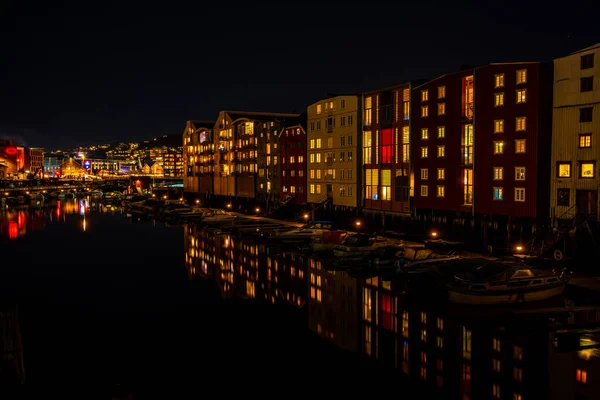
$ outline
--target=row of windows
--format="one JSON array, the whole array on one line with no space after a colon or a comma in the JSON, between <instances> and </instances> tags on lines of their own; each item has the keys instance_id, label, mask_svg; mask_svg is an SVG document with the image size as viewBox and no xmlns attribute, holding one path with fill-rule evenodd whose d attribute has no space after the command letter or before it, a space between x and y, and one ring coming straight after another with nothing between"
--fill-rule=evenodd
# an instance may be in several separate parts
<instances>
[{"instance_id":1,"label":"row of windows","mask_svg":"<svg viewBox=\"0 0 600 400\"><path fill-rule=\"evenodd\" d=\"M340 116L340 127L353 126L353 114L348 115ZM336 126L336 122L337 118L335 117L329 117L323 120L325 126L329 131ZM321 119L316 121L310 121L309 126L309 131L318 131L322 129L321 123Z\"/></svg>"},{"instance_id":2,"label":"row of windows","mask_svg":"<svg viewBox=\"0 0 600 400\"><path fill-rule=\"evenodd\" d=\"M304 175L304 170L289 170L289 175L292 177L298 176L299 177L303 177ZM286 176L286 170L282 170L282 176Z\"/></svg>"},{"instance_id":3,"label":"row of windows","mask_svg":"<svg viewBox=\"0 0 600 400\"><path fill-rule=\"evenodd\" d=\"M297 160L297 163L303 163L304 161L304 157L301 155L297 156L292 156L288 157L289 164L290 163L295 163ZM282 163L286 163L286 157L282 157Z\"/></svg>"},{"instance_id":4,"label":"row of windows","mask_svg":"<svg viewBox=\"0 0 600 400\"><path fill-rule=\"evenodd\" d=\"M343 180L346 179L350 180L353 179L353 169L338 169L340 170L332 169L309 169L309 179L316 179L318 180L323 179L336 180L336 171L339 171L339 179Z\"/></svg>"},{"instance_id":5,"label":"row of windows","mask_svg":"<svg viewBox=\"0 0 600 400\"><path fill-rule=\"evenodd\" d=\"M515 139L515 154L522 154L526 152L526 139ZM493 141L494 150L494 154L498 155L500 154L504 154L504 150L506 146L504 141ZM445 157L445 145L437 145L437 157ZM421 146L421 158L429 158L429 146ZM469 160L470 156L467 154L464 156L468 156Z\"/></svg>"},{"instance_id":6,"label":"row of windows","mask_svg":"<svg viewBox=\"0 0 600 400\"><path fill-rule=\"evenodd\" d=\"M353 152L351 151L346 152L340 152L339 160L336 160L336 156L335 152L323 153L311 153L309 156L309 163L320 163L324 160L323 162L331 163L336 161L340 162L344 162L346 161L351 162L353 159Z\"/></svg>"},{"instance_id":7,"label":"row of windows","mask_svg":"<svg viewBox=\"0 0 600 400\"><path fill-rule=\"evenodd\" d=\"M348 197L353 196L353 187L349 185L339 185L338 189L339 191L339 195L343 197ZM322 194L322 186L324 185L318 184L310 184L309 187L310 194ZM333 191L333 186L332 189Z\"/></svg>"},{"instance_id":8,"label":"row of windows","mask_svg":"<svg viewBox=\"0 0 600 400\"><path fill-rule=\"evenodd\" d=\"M285 193L289 192L288 191L288 189L290 193L303 193L303 186L282 186L282 191Z\"/></svg>"},{"instance_id":9,"label":"row of windows","mask_svg":"<svg viewBox=\"0 0 600 400\"><path fill-rule=\"evenodd\" d=\"M526 167L515 167L515 175L514 179L518 181L525 181L525 175ZM504 167L493 167L493 180L504 180ZM421 168L420 173L421 180L429 180L429 168ZM445 168L437 168L437 180L445 180Z\"/></svg>"},{"instance_id":10,"label":"row of windows","mask_svg":"<svg viewBox=\"0 0 600 400\"><path fill-rule=\"evenodd\" d=\"M514 202L525 202L525 188L514 188ZM494 187L493 190L493 196L492 194L494 200L504 200L504 195L502 187ZM445 186L441 185L436 185L436 197L443 198L445 197ZM420 193L421 197L429 197L429 185L421 185L420 189Z\"/></svg>"},{"instance_id":11,"label":"row of windows","mask_svg":"<svg viewBox=\"0 0 600 400\"><path fill-rule=\"evenodd\" d=\"M316 109L317 115L321 114L323 110L323 105L325 106L325 110L328 111L333 111L336 109L335 104L336 100L329 100L322 104L317 104ZM346 99L340 99L340 108L345 110L346 106Z\"/></svg>"},{"instance_id":12,"label":"row of windows","mask_svg":"<svg viewBox=\"0 0 600 400\"><path fill-rule=\"evenodd\" d=\"M349 146L353 145L353 137L352 135L349 135L345 136L341 136L340 139L340 146L344 146L348 145ZM322 148L322 141L321 137L316 139L310 139L309 144L309 148L312 149L318 148L316 149ZM327 148L333 148L334 146L333 139L334 138L331 137L327 138Z\"/></svg>"},{"instance_id":13,"label":"row of windows","mask_svg":"<svg viewBox=\"0 0 600 400\"><path fill-rule=\"evenodd\" d=\"M596 178L596 161L577 161L578 169L578 178ZM558 161L557 164L557 177L562 178L571 178L572 174L571 161Z\"/></svg>"}]
</instances>

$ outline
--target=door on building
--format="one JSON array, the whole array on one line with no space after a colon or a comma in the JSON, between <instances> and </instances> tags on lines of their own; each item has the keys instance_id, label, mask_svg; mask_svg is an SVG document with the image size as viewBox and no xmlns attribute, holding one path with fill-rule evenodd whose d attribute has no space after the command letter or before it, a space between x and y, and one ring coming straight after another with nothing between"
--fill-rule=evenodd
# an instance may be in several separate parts
<instances>
[{"instance_id":1,"label":"door on building","mask_svg":"<svg viewBox=\"0 0 600 400\"><path fill-rule=\"evenodd\" d=\"M328 198L332 198L333 196L333 185L331 184L327 184L326 186L327 196Z\"/></svg>"},{"instance_id":2,"label":"door on building","mask_svg":"<svg viewBox=\"0 0 600 400\"><path fill-rule=\"evenodd\" d=\"M598 194L596 190L577 190L577 210L579 214L588 215L597 215L598 211Z\"/></svg>"}]
</instances>

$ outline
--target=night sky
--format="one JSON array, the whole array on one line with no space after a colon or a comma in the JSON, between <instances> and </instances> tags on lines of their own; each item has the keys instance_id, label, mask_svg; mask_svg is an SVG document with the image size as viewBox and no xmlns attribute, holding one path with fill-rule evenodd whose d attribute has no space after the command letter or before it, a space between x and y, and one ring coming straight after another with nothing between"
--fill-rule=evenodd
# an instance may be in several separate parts
<instances>
[{"instance_id":1,"label":"night sky","mask_svg":"<svg viewBox=\"0 0 600 400\"><path fill-rule=\"evenodd\" d=\"M0 63L0 137L9 136L30 146L57 147L146 139L165 134L181 133L188 119L214 119L220 109L260 111L298 112L327 93L357 93L417 78L432 78L440 74L456 71L464 64L473 65L505 61L548 61L600 41L600 30L597 23L600 5L586 6L581 2L570 11L560 3L544 2L541 9L524 1L462 6L468 2L447 2L437 5L433 2L419 1L410 7L401 1L390 4L347 2L337 5L280 2L275 5L239 4L223 1L211 3L200 1L178 8L171 2L140 2L138 7L128 6L124 1L112 6L108 2L71 4L55 2L41 6L25 1L4 0L0 6L0 19L2 59Z\"/></svg>"}]
</instances>

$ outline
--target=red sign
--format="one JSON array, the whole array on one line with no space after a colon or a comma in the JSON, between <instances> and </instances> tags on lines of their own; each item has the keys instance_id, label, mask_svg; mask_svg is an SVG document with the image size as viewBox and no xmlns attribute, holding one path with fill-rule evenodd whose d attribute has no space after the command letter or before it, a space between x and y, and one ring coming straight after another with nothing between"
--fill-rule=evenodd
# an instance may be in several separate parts
<instances>
[{"instance_id":1,"label":"red sign","mask_svg":"<svg viewBox=\"0 0 600 400\"><path fill-rule=\"evenodd\" d=\"M15 147L6 147L5 149L5 153L8 155L16 155L17 153L17 148Z\"/></svg>"}]
</instances>

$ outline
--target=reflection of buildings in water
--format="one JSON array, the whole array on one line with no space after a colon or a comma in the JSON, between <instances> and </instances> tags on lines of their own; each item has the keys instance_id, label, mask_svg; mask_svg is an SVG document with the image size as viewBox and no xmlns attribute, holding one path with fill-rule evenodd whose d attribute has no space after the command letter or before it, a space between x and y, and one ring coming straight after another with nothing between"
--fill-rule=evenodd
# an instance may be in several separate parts
<instances>
[{"instance_id":1,"label":"reflection of buildings in water","mask_svg":"<svg viewBox=\"0 0 600 400\"><path fill-rule=\"evenodd\" d=\"M419 381L439 392L439 396L464 399L477 399L484 398L516 400L546 398L553 392L552 385L571 387L553 399L566 399L593 398L589 397L577 397L578 393L587 394L598 393L597 380L594 386L590 385L590 369L599 370L598 359L588 359L589 352L579 352L580 357L570 354L568 358L572 364L562 376L565 383L548 375L549 366L564 371L565 361L554 362L552 357L557 357L553 349L547 350L552 341L549 336L547 319L526 317L499 318L468 315L463 309L435 310L425 305L412 305L389 283L374 278L365 281L362 291L362 315L361 340L363 353L387 366L395 366L413 381Z\"/></svg>"},{"instance_id":2,"label":"reflection of buildings in water","mask_svg":"<svg viewBox=\"0 0 600 400\"><path fill-rule=\"evenodd\" d=\"M0 311L0 352L1 356L0 371L0 384L7 384L24 383L25 379L24 369L23 354L18 315L16 311Z\"/></svg>"},{"instance_id":3,"label":"reflection of buildings in water","mask_svg":"<svg viewBox=\"0 0 600 400\"><path fill-rule=\"evenodd\" d=\"M41 229L45 226L45 220L43 211L39 210L22 210L18 211L8 211L0 215L0 237L11 239L16 239L19 237L25 236L27 232L31 232L36 230Z\"/></svg>"},{"instance_id":4,"label":"reflection of buildings in water","mask_svg":"<svg viewBox=\"0 0 600 400\"><path fill-rule=\"evenodd\" d=\"M564 318L561 328L570 327L570 329L558 329L551 333L548 348L549 357L548 361L549 375L549 398L553 400L566 400L595 399L599 397L600 389L600 333L597 327L600 322L600 310L588 310L579 312L574 312Z\"/></svg>"},{"instance_id":5,"label":"reflection of buildings in water","mask_svg":"<svg viewBox=\"0 0 600 400\"><path fill-rule=\"evenodd\" d=\"M241 298L265 300L272 303L281 302L290 303L297 307L301 307L305 304L306 293L305 258L299 255L280 253L271 254L271 249L263 244L258 244L250 240L237 239L227 235L215 235L211 232L203 230L191 225L184 230L185 258L189 278L197 277L214 279L219 285L223 297L228 298L233 296Z\"/></svg>"},{"instance_id":6,"label":"reflection of buildings in water","mask_svg":"<svg viewBox=\"0 0 600 400\"><path fill-rule=\"evenodd\" d=\"M358 351L359 330L359 291L360 287L357 280L349 276L345 271L330 271L323 269L320 261L310 258L308 267L309 283L308 315L309 328L325 339L346 350L353 351Z\"/></svg>"}]
</instances>

